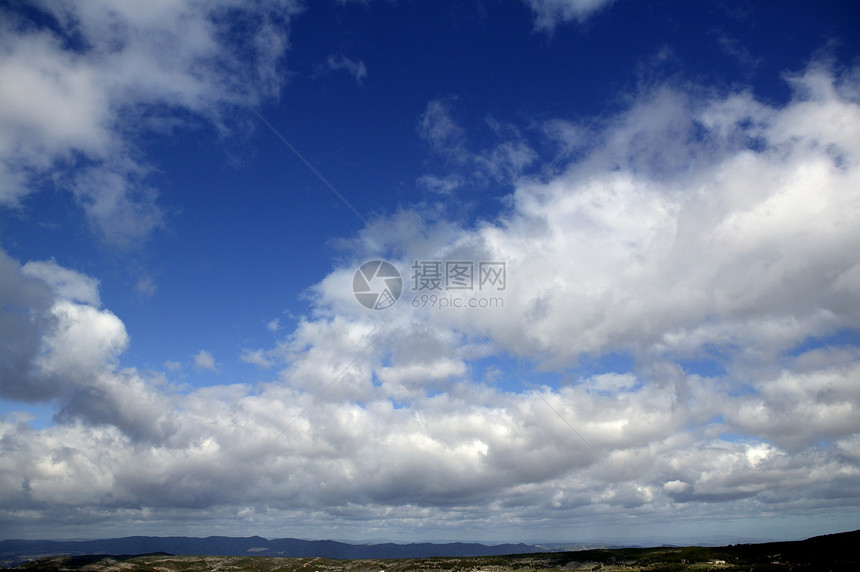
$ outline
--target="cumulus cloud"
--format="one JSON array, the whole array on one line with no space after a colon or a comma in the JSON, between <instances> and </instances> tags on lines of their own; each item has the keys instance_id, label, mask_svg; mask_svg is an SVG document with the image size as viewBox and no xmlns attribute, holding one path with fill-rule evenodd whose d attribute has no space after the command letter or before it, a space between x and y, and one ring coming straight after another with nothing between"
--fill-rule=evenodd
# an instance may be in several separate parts
<instances>
[{"instance_id":1,"label":"cumulus cloud","mask_svg":"<svg viewBox=\"0 0 860 572\"><path fill-rule=\"evenodd\" d=\"M42 337L55 327L56 318L50 312L53 296L49 285L40 279L27 276L22 270L20 263L0 250L0 298L0 388L3 396L26 400L43 397L51 393L46 383L31 384L29 379L40 350ZM47 267L53 266L48 262Z\"/></svg>"},{"instance_id":2,"label":"cumulus cloud","mask_svg":"<svg viewBox=\"0 0 860 572\"><path fill-rule=\"evenodd\" d=\"M120 367L119 357L129 345L129 338L123 322L111 311L99 307L98 283L95 279L59 265L55 261L19 263L0 250L5 287L0 293L0 331L2 354L1 397L28 402L52 402L57 408L56 421L114 426L135 438L161 439L171 432L172 407L169 398L153 379L144 378L134 369Z\"/></svg>"},{"instance_id":3,"label":"cumulus cloud","mask_svg":"<svg viewBox=\"0 0 860 572\"><path fill-rule=\"evenodd\" d=\"M579 380L577 403L589 403L579 414L552 392L547 398L594 447L612 459L643 457L661 470L652 480L623 484L599 498L617 498L623 504L674 502L776 502L773 484L785 478L811 498L821 498L802 471L812 457L856 475L854 465L841 465L821 443L842 443L847 451L857 433L854 350L801 350L807 340L859 329L856 279L860 236L856 229L860 119L855 74L838 75L814 62L804 72L787 76L795 98L782 108L762 104L746 91L704 94L697 86L660 85L644 91L629 109L608 121L582 158L549 180L520 178L509 209L499 220L464 229L443 222L422 222L417 213L403 211L375 224L406 255L395 260L406 276L413 260L506 260L509 271L503 311L419 312L405 304L385 314L386 328L422 331L422 339L440 340L433 331L481 332L502 350L552 369L574 367L588 356L631 354L639 374L603 374ZM456 336L443 343L436 362L395 350L410 338L402 330L390 339L380 332L385 365L376 371L383 392L412 404L437 390L455 394L477 353ZM350 313L349 271L337 271L319 285L320 303L341 313ZM433 105L421 120L428 142L463 139L442 105ZM708 359L728 370L712 379L700 378L677 364ZM688 411L683 422L702 427L700 436L660 420L660 411ZM657 386L666 402L637 409ZM852 494L840 477L825 487ZM568 503L594 502L594 494ZM679 479L678 466L693 466ZM657 455L658 443L665 439L667 449ZM576 125L555 133L577 133ZM355 307L354 320L367 320ZM358 247L359 258L370 253Z\"/></svg>"},{"instance_id":4,"label":"cumulus cloud","mask_svg":"<svg viewBox=\"0 0 860 572\"><path fill-rule=\"evenodd\" d=\"M53 260L46 262L31 261L24 265L21 271L26 276L40 280L49 286L57 297L71 301L98 307L100 303L98 291L99 281L76 271L62 267Z\"/></svg>"},{"instance_id":5,"label":"cumulus cloud","mask_svg":"<svg viewBox=\"0 0 860 572\"><path fill-rule=\"evenodd\" d=\"M143 9L122 1L105 0L39 4L36 8L47 25L37 25L30 17L31 11L6 4L0 11L0 73L5 79L0 95L0 206L16 208L24 198L51 183L71 192L97 234L110 244L130 248L163 224L164 212L148 179L152 170L133 143L134 134L188 111L223 131L224 112L232 106L251 105L278 92L282 79L277 67L288 42L282 30L298 7L290 2L271 1L246 9L229 0L201 4L189 1L163 3ZM243 34L233 33L241 25Z\"/></svg>"},{"instance_id":6,"label":"cumulus cloud","mask_svg":"<svg viewBox=\"0 0 860 572\"><path fill-rule=\"evenodd\" d=\"M387 222L392 244L411 239L413 259L506 260L509 268L504 312L475 313L468 320L516 354L542 357L555 366L574 364L579 356L617 352L678 357L702 356L709 346L763 362L813 336L823 336L860 325L854 303L858 240L857 213L858 108L850 74L840 80L814 66L790 79L797 97L783 108L769 108L744 91L704 97L697 88L657 87L646 92L626 111L612 119L584 158L550 180L521 178L511 198L511 210L498 221L470 229L451 229L441 252L415 243L415 236L432 235L435 229L409 227L410 239L395 234L403 225ZM449 323L465 328L463 313L448 313ZM399 263L407 269L412 261L403 258Z\"/></svg>"},{"instance_id":7,"label":"cumulus cloud","mask_svg":"<svg viewBox=\"0 0 860 572\"><path fill-rule=\"evenodd\" d=\"M741 399L737 409L727 413L727 419L747 434L757 435L788 450L801 449L819 440L835 441L853 436L857 431L856 417L860 406L860 390L856 381L860 372L860 356L856 347L849 349L817 349L806 352L790 362L778 372L762 378L756 384L757 392Z\"/></svg>"},{"instance_id":8,"label":"cumulus cloud","mask_svg":"<svg viewBox=\"0 0 860 572\"><path fill-rule=\"evenodd\" d=\"M748 91L706 92L695 86L663 85L642 91L626 111L607 119L577 159L556 175L515 178L507 210L497 218L467 227L409 209L373 221L348 254L364 261L386 236L385 249L407 278L414 260L501 260L509 265L503 307L457 311L412 307L408 285L398 305L376 313L356 303L351 288L355 265L338 267L314 288L313 311L271 347L247 349L244 360L272 369L267 383L180 390L118 364L129 338L119 317L99 307L95 281L49 262L21 264L5 256L0 263L12 280L1 284L4 334L21 332L31 343L13 350L2 366L42 387L39 399L59 399L57 423L39 430L4 418L0 423L0 520L64 524L97 518L133 518L169 527L191 512L211 526L252 526L261 533L324 531L348 521L377 534L418 526L435 538L480 531L491 518L499 530L527 527L545 538L562 527L650 526L704 519L728 522L743 514L808 515L825 508L835 523L856 519L860 458L856 345L811 343L860 326L860 233L857 229L860 180L860 76L815 65L788 77L795 95L782 107L762 103ZM587 371L579 367L590 359L629 355L631 367ZM466 136L432 117L427 137ZM547 133L568 136L582 127L559 119ZM705 360L720 366L707 375L688 363ZM21 399L21 385L4 383L4 396ZM201 351L201 361L214 367L212 355Z\"/></svg>"}]
</instances>

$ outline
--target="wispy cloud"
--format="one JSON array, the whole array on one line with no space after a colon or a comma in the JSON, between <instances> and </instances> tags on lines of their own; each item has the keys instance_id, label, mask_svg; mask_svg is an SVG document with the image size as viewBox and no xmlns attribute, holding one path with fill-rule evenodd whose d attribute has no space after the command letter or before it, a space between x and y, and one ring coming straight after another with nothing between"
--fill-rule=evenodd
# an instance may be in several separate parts
<instances>
[{"instance_id":1,"label":"wispy cloud","mask_svg":"<svg viewBox=\"0 0 860 572\"><path fill-rule=\"evenodd\" d=\"M355 61L342 55L337 57L333 56L329 56L327 63L328 68L333 71L344 70L354 77L360 86L367 75L367 69L363 61Z\"/></svg>"},{"instance_id":2,"label":"wispy cloud","mask_svg":"<svg viewBox=\"0 0 860 572\"><path fill-rule=\"evenodd\" d=\"M542 30L551 31L560 24L572 21L582 22L592 16L600 10L612 4L616 0L525 0L535 14L535 28Z\"/></svg>"},{"instance_id":3,"label":"wispy cloud","mask_svg":"<svg viewBox=\"0 0 860 572\"><path fill-rule=\"evenodd\" d=\"M151 298L157 291L158 287L154 280L149 276L143 276L138 279L135 285L135 290L142 296L146 298Z\"/></svg>"},{"instance_id":4,"label":"wispy cloud","mask_svg":"<svg viewBox=\"0 0 860 572\"><path fill-rule=\"evenodd\" d=\"M436 99L428 103L420 119L418 129L419 134L432 148L435 152L460 161L465 153L465 131L452 116L451 107L451 100Z\"/></svg>"},{"instance_id":5,"label":"wispy cloud","mask_svg":"<svg viewBox=\"0 0 860 572\"><path fill-rule=\"evenodd\" d=\"M717 42L725 54L734 58L743 66L752 71L763 63L763 58L755 56L735 38L730 37L720 33L717 38Z\"/></svg>"},{"instance_id":6,"label":"wispy cloud","mask_svg":"<svg viewBox=\"0 0 860 572\"><path fill-rule=\"evenodd\" d=\"M418 123L418 134L430 147L433 152L444 161L442 168L444 174L427 173L417 180L419 185L435 193L450 195L456 190L467 186L476 189L485 188L489 182L511 184L537 159L537 154L517 129L488 117L485 123L488 129L493 132L498 142L494 145L475 150L470 149L466 131L456 120L454 111L457 103L457 97L429 101Z\"/></svg>"},{"instance_id":7,"label":"wispy cloud","mask_svg":"<svg viewBox=\"0 0 860 572\"><path fill-rule=\"evenodd\" d=\"M170 371L179 371L183 368L181 362L173 360L169 360L163 363L164 368Z\"/></svg>"}]
</instances>

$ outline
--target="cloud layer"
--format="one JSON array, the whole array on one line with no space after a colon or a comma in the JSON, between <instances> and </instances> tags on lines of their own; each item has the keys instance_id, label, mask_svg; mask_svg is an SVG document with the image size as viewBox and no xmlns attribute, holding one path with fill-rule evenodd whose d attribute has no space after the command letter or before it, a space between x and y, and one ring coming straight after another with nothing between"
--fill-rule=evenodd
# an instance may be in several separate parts
<instances>
[{"instance_id":1,"label":"cloud layer","mask_svg":"<svg viewBox=\"0 0 860 572\"><path fill-rule=\"evenodd\" d=\"M386 238L385 255L406 272L414 260L497 260L509 265L503 308L450 311L412 308L407 290L398 305L383 312L367 311L352 298L353 264L344 264L314 287L313 311L273 347L248 349L244 359L268 368L266 383L225 385L189 390L161 375L122 367L118 359L130 342L121 319L100 305L97 280L51 262L17 262L2 253L2 333L4 337L2 396L19 400L54 403L56 424L36 430L22 416L1 421L0 518L6 525L59 527L118 520L183 531L190 517L212 530L323 536L351 524L370 537L412 528L428 539L477 534L491 521L498 534L528 526L536 538L562 537L577 527L607 530L747 518L826 514L831 523L850 523L856 514L860 473L860 351L855 344L821 342L860 327L860 95L860 74L815 63L788 78L794 96L782 107L765 104L746 91L713 92L694 85L662 84L643 89L626 109L580 140L584 127L559 118L547 130L560 148L577 148L577 158L556 174L529 178L510 170L515 187L501 216L469 227L407 209L376 221L354 240L351 263L379 254L378 236ZM465 137L444 101L430 102L418 128L430 144L449 150ZM509 156L464 152L452 160L509 166ZM583 364L622 355L633 365L588 371ZM197 102L193 85L175 96L201 111L219 101ZM211 355L202 350L194 359L199 368L216 367ZM87 145L116 136L110 129L96 130ZM50 49L49 38L26 40Z\"/></svg>"}]
</instances>

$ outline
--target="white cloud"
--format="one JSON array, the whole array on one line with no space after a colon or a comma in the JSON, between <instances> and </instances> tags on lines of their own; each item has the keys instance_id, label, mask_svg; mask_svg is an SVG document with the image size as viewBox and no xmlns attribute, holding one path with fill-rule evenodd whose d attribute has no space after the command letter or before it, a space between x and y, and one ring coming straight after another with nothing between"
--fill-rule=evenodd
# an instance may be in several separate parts
<instances>
[{"instance_id":1,"label":"white cloud","mask_svg":"<svg viewBox=\"0 0 860 572\"><path fill-rule=\"evenodd\" d=\"M717 42L724 53L738 60L741 65L751 70L760 66L763 62L762 57L756 57L736 39L722 34L717 37Z\"/></svg>"},{"instance_id":2,"label":"white cloud","mask_svg":"<svg viewBox=\"0 0 860 572\"><path fill-rule=\"evenodd\" d=\"M600 10L612 4L616 0L525 0L535 14L535 28L550 31L560 24L572 21L583 22Z\"/></svg>"},{"instance_id":3,"label":"white cloud","mask_svg":"<svg viewBox=\"0 0 860 572\"><path fill-rule=\"evenodd\" d=\"M256 365L260 367L267 368L271 367L275 364L270 358L266 357L266 351L259 349L255 350L246 350L241 354L240 359L245 362Z\"/></svg>"},{"instance_id":4,"label":"white cloud","mask_svg":"<svg viewBox=\"0 0 860 572\"><path fill-rule=\"evenodd\" d=\"M212 354L205 350L201 350L193 356L194 368L198 371L217 371L217 366L215 360Z\"/></svg>"},{"instance_id":5,"label":"white cloud","mask_svg":"<svg viewBox=\"0 0 860 572\"><path fill-rule=\"evenodd\" d=\"M0 274L3 278L0 282L0 390L3 396L26 400L42 398L52 393L48 383L32 383L30 375L34 362L39 354L43 336L54 327L56 319L50 311L54 296L48 284L37 278L29 277L23 272L20 264L0 249Z\"/></svg>"},{"instance_id":6,"label":"white cloud","mask_svg":"<svg viewBox=\"0 0 860 572\"><path fill-rule=\"evenodd\" d=\"M447 195L458 189L484 189L491 183L513 184L536 159L537 155L515 127L495 120L491 117L486 119L486 124L500 142L492 146L476 151L469 150L465 129L456 121L453 112L457 98L430 100L419 120L418 134L444 162L445 175L426 174L420 177L416 183L433 192Z\"/></svg>"},{"instance_id":7,"label":"white cloud","mask_svg":"<svg viewBox=\"0 0 860 572\"><path fill-rule=\"evenodd\" d=\"M507 260L508 278L504 311L473 313L467 318L508 350L523 356L540 356L556 366L576 363L578 356L618 352L691 358L710 346L763 363L806 339L860 326L852 278L860 240L856 225L860 171L860 122L858 101L848 99L850 76L839 80L814 66L791 80L797 91L794 101L779 110L759 103L744 92L702 98L696 89L658 88L644 94L628 111L613 118L583 159L548 181L520 179L511 200L511 210L498 221L471 230L446 228L442 251L419 245L415 237L436 233L432 225L408 226L408 236L396 233L403 226L390 219L378 227L397 243L402 237L409 255L398 263L407 269L413 259ZM465 328L466 313L448 312L432 319Z\"/></svg>"},{"instance_id":8,"label":"white cloud","mask_svg":"<svg viewBox=\"0 0 860 572\"><path fill-rule=\"evenodd\" d=\"M609 530L619 522L682 528L691 521L735 524L740 515L808 516L826 508L832 527L856 520L860 463L856 347L808 348L807 341L860 327L858 292L860 138L856 76L837 77L815 66L793 77L795 97L783 107L767 106L745 92L703 95L696 88L664 87L641 94L627 111L609 119L577 162L549 179L519 179L504 214L467 229L443 219L422 223L422 212L406 210L371 223L400 250L394 261L406 270L414 259L505 260L509 267L504 309L468 311L420 311L405 298L385 312L368 312L355 302L351 289L354 266L338 268L315 287L312 312L272 348L248 349L242 359L276 369L268 383L213 386L179 393L164 382L118 365L129 338L119 317L98 306L85 278L42 262L43 276L69 276L77 302L52 293L45 277L25 274L8 256L0 260L9 282L0 283L3 335L22 333L32 342L17 353L15 373L31 384L3 383L6 397L58 401L57 423L42 429L0 419L0 521L46 527L103 519L152 523L162 534L204 517L209 531L252 526L259 534L325 536L351 522L378 536L419 527L425 538L480 534L490 520L500 535L516 528L546 539L570 529ZM550 386L572 367L614 354L631 356L633 368L569 375L569 383ZM685 371L685 362L711 358L723 369L708 377ZM376 233L367 228L354 245L357 260L379 247ZM215 368L213 356L202 350L194 361Z\"/></svg>"},{"instance_id":9,"label":"white cloud","mask_svg":"<svg viewBox=\"0 0 860 572\"><path fill-rule=\"evenodd\" d=\"M22 273L26 276L38 279L44 282L50 287L57 297L74 302L99 307L100 303L98 291L99 281L76 271L62 267L52 260L45 262L29 262L22 267Z\"/></svg>"},{"instance_id":10,"label":"white cloud","mask_svg":"<svg viewBox=\"0 0 860 572\"><path fill-rule=\"evenodd\" d=\"M163 367L170 371L179 371L183 368L181 362L173 360L169 360L164 362Z\"/></svg>"},{"instance_id":11,"label":"white cloud","mask_svg":"<svg viewBox=\"0 0 860 572\"><path fill-rule=\"evenodd\" d=\"M442 195L449 195L459 188L464 185L464 181L462 177L454 175L443 177L428 174L420 177L417 182L418 186L426 189L434 193Z\"/></svg>"},{"instance_id":12,"label":"white cloud","mask_svg":"<svg viewBox=\"0 0 860 572\"><path fill-rule=\"evenodd\" d=\"M167 120L178 110L188 111L223 129L222 112L231 106L252 104L277 93L283 79L277 68L287 43L281 27L298 8L290 2L267 2L254 9L238 7L232 0L204 3L186 1L151 4L144 10L120 0L39 3L45 17L55 25L38 27L12 6L4 6L0 36L0 73L5 79L0 94L0 206L18 206L22 198L42 188L47 178L72 193L97 233L109 243L130 248L163 223L164 212L147 180L151 170L135 147L134 137L146 122L136 121L143 114ZM248 32L241 39L230 33L230 23L242 22ZM67 47L72 37L77 49Z\"/></svg>"},{"instance_id":13,"label":"white cloud","mask_svg":"<svg viewBox=\"0 0 860 572\"><path fill-rule=\"evenodd\" d=\"M361 85L367 76L367 70L364 62L360 61L356 62L342 55L338 57L329 56L327 63L328 68L333 71L344 70L355 78L357 82Z\"/></svg>"},{"instance_id":14,"label":"white cloud","mask_svg":"<svg viewBox=\"0 0 860 572\"><path fill-rule=\"evenodd\" d=\"M135 289L142 297L150 298L156 294L158 288L151 276L144 276L139 278L135 285Z\"/></svg>"},{"instance_id":15,"label":"white cloud","mask_svg":"<svg viewBox=\"0 0 860 572\"><path fill-rule=\"evenodd\" d=\"M106 365L113 364L120 353L126 349L129 340L123 323L113 314L106 310L99 310L91 306L61 300L55 303L52 311L58 322L58 327L44 339L46 350L39 360L40 369L47 375L59 378L69 378L61 383L71 380L86 385L92 377L97 377L101 368Z\"/></svg>"},{"instance_id":16,"label":"white cloud","mask_svg":"<svg viewBox=\"0 0 860 572\"><path fill-rule=\"evenodd\" d=\"M708 440L686 432L690 422L709 412L674 407L664 389L653 386L628 399L591 394L583 387L544 392L544 396L602 452L601 463L534 394L514 394L472 387L414 401L410 407L395 408L386 399L372 399L364 404L318 400L300 416L311 396L272 384L255 396L239 385L207 388L177 399L173 407L182 408L182 422L170 440L142 450L109 426L94 429L67 423L33 433L7 422L1 426L5 440L19 445L4 455L3 476L24 475L30 484L25 494L12 479L1 479L5 497L26 504L47 502L68 511L66 519L93 506L109 514L117 511L101 501L109 495L112 503L145 509L123 509L123 514L165 520L177 508L220 512L217 506L248 506L255 530L323 530L346 518L381 531L423 523L426 534L442 536L471 527L479 529L487 518L534 529L537 536L550 534L553 526L604 525L620 514L659 522L750 510L749 503L761 510L821 501L833 493L847 500L838 475L857 475L856 464L824 449L789 455L772 445ZM222 525L236 516L223 514L209 525Z\"/></svg>"},{"instance_id":17,"label":"white cloud","mask_svg":"<svg viewBox=\"0 0 860 572\"><path fill-rule=\"evenodd\" d=\"M153 230L163 225L163 211L156 205L157 193L152 189L145 187L141 180L141 171L137 165L124 162L123 166L110 166L101 165L76 174L71 190L78 202L82 207L93 230L108 243L124 248L128 248L146 239Z\"/></svg>"},{"instance_id":18,"label":"white cloud","mask_svg":"<svg viewBox=\"0 0 860 572\"><path fill-rule=\"evenodd\" d=\"M3 355L3 376L0 385L0 397L29 402L51 402L57 408L56 421L116 427L134 439L160 440L174 431L174 413L168 396L156 378L144 378L135 369L119 367L119 357L129 345L129 337L121 320L109 310L100 308L97 280L59 265L55 262L29 262L21 267L0 250L0 260L9 286L0 292L0 338Z\"/></svg>"},{"instance_id":19,"label":"white cloud","mask_svg":"<svg viewBox=\"0 0 860 572\"><path fill-rule=\"evenodd\" d=\"M419 123L419 135L430 144L433 150L440 154L457 160L464 154L465 132L452 116L450 102L443 100L433 100L428 103Z\"/></svg>"},{"instance_id":20,"label":"white cloud","mask_svg":"<svg viewBox=\"0 0 860 572\"><path fill-rule=\"evenodd\" d=\"M860 404L860 389L856 382L860 373L860 355L855 351L816 350L805 353L791 362L790 367L755 382L757 392L740 400L737 408L727 413L727 420L746 433L760 436L788 450L800 449L822 439L833 440L849 438L858 432L857 415Z\"/></svg>"}]
</instances>

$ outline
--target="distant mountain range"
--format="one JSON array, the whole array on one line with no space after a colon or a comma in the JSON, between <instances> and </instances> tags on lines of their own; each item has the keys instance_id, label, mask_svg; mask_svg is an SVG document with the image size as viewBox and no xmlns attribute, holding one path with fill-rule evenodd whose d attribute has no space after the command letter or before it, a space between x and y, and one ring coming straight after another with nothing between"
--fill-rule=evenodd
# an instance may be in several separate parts
<instances>
[{"instance_id":1,"label":"distant mountain range","mask_svg":"<svg viewBox=\"0 0 860 572\"><path fill-rule=\"evenodd\" d=\"M274 539L270 540L258 536L248 537L235 537L213 536L205 538L132 536L112 539L76 541L22 540L0 540L0 565L9 567L31 559L55 555L134 555L156 553L165 553L177 555L262 556L295 557L319 557L341 559L375 559L486 556L532 553L546 550L539 547L523 543L490 545L475 543L420 543L404 544L386 543L361 545L328 540Z\"/></svg>"},{"instance_id":2,"label":"distant mountain range","mask_svg":"<svg viewBox=\"0 0 860 572\"><path fill-rule=\"evenodd\" d=\"M591 544L559 544L537 545L521 543L491 545L461 542L400 544L389 542L358 544L330 540L278 539L269 540L258 536L248 537L211 536L206 538L133 536L124 538L78 541L19 540L0 540L0 567L9 567L40 558L63 555L78 556L163 554L189 556L225 556L316 557L346 560L365 559L417 559L435 557L471 557L561 553L578 554L588 557L607 553L607 549L616 549L619 554L658 550ZM795 562L811 561L809 555L826 554L833 563L856 562L856 547L860 542L860 530L815 537L800 541L723 545L735 557L759 559L763 562L777 559L780 554ZM692 546L703 546L697 542ZM704 548L700 550L720 550Z\"/></svg>"},{"instance_id":3,"label":"distant mountain range","mask_svg":"<svg viewBox=\"0 0 860 572\"><path fill-rule=\"evenodd\" d=\"M629 568L653 570L666 570L727 568L733 570L843 570L853 572L860 570L857 547L860 543L860 530L815 537L805 540L708 547L702 546L599 549L558 552L521 553L536 547L528 544L507 544L493 545L454 543L430 544L404 544L385 543L357 545L334 541L220 537L198 538L176 537L136 537L91 541L0 541L0 548L8 558L16 550L36 550L27 554L15 552L16 560L6 560L5 565L25 561L21 568L34 571L103 572L122 570L129 572L147 572L153 570L184 572L206 572L217 569L274 571L279 570L301 571L321 557L330 557L321 568L333 572L377 572L383 568L390 572L413 572L420 569L459 570L492 568L496 572L514 572L525 569L541 572L593 569L606 565L610 569ZM31 558L58 551L66 555L47 557L31 562ZM285 560L276 556L292 556L298 558Z\"/></svg>"}]
</instances>

